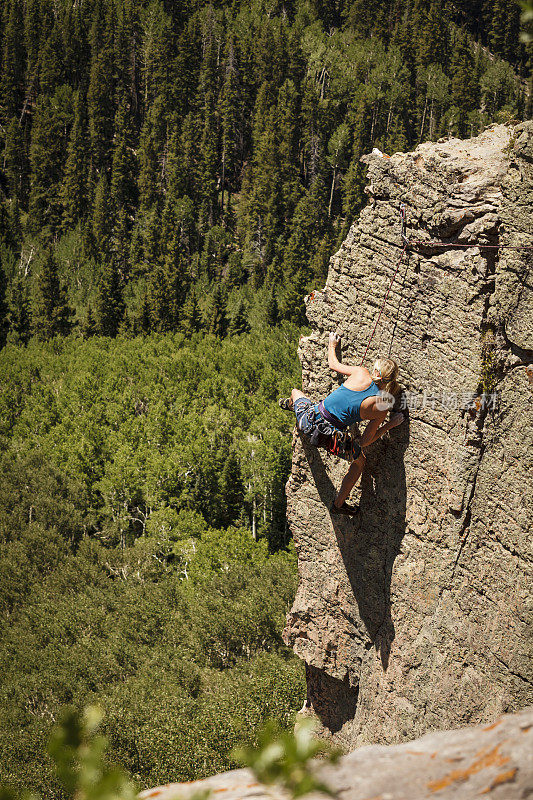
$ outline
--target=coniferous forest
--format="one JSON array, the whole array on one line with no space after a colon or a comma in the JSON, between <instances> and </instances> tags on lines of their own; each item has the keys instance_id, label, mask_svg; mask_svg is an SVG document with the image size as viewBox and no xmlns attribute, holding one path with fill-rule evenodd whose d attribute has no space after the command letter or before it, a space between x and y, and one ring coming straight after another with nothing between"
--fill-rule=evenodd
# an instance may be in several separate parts
<instances>
[{"instance_id":1,"label":"coniferous forest","mask_svg":"<svg viewBox=\"0 0 533 800\"><path fill-rule=\"evenodd\" d=\"M0 774L3 780L61 797L43 745L62 708L98 701L105 709L112 754L142 786L196 778L232 767L231 746L255 742L260 724L269 717L287 729L306 695L303 668L282 643L281 630L296 587L296 558L285 519L284 485L290 468L292 419L279 410L276 398L300 382L296 350L303 323L303 296L326 279L328 262L364 204L365 171L359 156L375 147L390 153L445 136L473 136L493 121L509 122L531 117L533 46L519 41L520 6L503 0L214 0L3 0L0 13L0 623Z\"/></svg>"}]
</instances>

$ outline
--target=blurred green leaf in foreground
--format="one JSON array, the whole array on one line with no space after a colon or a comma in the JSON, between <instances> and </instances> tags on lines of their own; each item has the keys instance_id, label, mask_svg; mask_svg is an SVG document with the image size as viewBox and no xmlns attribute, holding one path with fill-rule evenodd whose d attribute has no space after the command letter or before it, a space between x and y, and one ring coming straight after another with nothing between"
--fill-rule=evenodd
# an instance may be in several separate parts
<instances>
[{"instance_id":1,"label":"blurred green leaf in foreground","mask_svg":"<svg viewBox=\"0 0 533 800\"><path fill-rule=\"evenodd\" d=\"M324 760L330 763L335 763L341 755L341 750L335 750L325 742L315 738L315 721L309 718L305 718L296 724L295 733L279 732L272 723L264 727L260 736L258 748L240 748L235 750L233 754L236 759L252 769L258 780L267 785L278 784L290 793L294 799L312 792L321 792L335 798L335 792L328 786L317 778L311 761L320 754Z\"/></svg>"},{"instance_id":2,"label":"blurred green leaf in foreground","mask_svg":"<svg viewBox=\"0 0 533 800\"><path fill-rule=\"evenodd\" d=\"M97 706L87 706L82 713L69 709L64 713L60 723L54 730L48 745L48 750L54 762L59 780L67 798L78 800L134 800L137 795L137 790L124 771L105 762L105 752L108 745L107 738L97 733L98 729L103 718L103 711ZM6 786L0 788L0 800L39 800L38 795L26 793L20 794Z\"/></svg>"}]
</instances>

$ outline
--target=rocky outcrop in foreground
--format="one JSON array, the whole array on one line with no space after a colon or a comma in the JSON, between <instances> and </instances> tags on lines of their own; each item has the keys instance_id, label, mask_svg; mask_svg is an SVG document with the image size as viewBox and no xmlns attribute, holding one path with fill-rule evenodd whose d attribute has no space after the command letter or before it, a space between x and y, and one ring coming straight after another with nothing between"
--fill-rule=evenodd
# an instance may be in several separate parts
<instances>
[{"instance_id":1,"label":"rocky outcrop in foreground","mask_svg":"<svg viewBox=\"0 0 533 800\"><path fill-rule=\"evenodd\" d=\"M398 361L405 393L401 402L408 407L407 421L367 450L367 466L352 498L361 505L360 520L332 519L327 510L347 464L296 439L292 471L287 487L289 521L299 555L299 589L283 637L306 664L308 684L307 710L320 720L324 732L349 749L368 743L394 743L434 730L493 720L503 712L521 709L533 701L532 639L533 397L533 250L484 248L479 245L533 246L533 122L514 127L494 126L475 139L422 144L413 153L367 157L370 202L331 261L326 287L307 299L307 315L314 330L300 344L304 392L318 400L334 388L339 377L327 369L327 333L335 329L342 337L342 360L359 364L402 250L400 205L407 210L407 235L413 240L446 244L414 244L401 265L368 354L367 367L376 356L389 354ZM450 761L450 772L464 768Z\"/></svg>"},{"instance_id":2,"label":"rocky outcrop in foreground","mask_svg":"<svg viewBox=\"0 0 533 800\"><path fill-rule=\"evenodd\" d=\"M363 747L343 757L337 765L320 768L320 776L336 793L340 800L423 800L427 798L463 800L487 797L493 800L524 800L533 795L533 708L515 715L505 715L488 726L428 734L414 742L390 746L375 745ZM258 782L248 769L240 769L188 784L171 784L142 792L139 800L170 800L176 796L185 800L200 791L210 790L212 797L222 796L226 800L286 800L286 796L278 789L267 788Z\"/></svg>"}]
</instances>

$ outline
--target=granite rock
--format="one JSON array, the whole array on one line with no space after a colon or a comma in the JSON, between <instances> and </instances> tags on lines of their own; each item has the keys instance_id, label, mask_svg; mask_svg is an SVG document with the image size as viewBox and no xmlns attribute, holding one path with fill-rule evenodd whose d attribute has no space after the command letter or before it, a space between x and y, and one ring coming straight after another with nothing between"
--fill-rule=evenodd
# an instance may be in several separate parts
<instances>
[{"instance_id":1,"label":"granite rock","mask_svg":"<svg viewBox=\"0 0 533 800\"><path fill-rule=\"evenodd\" d=\"M396 267L398 272L364 362L368 367L377 355L390 355L398 362L404 391L396 403L406 408L406 421L366 450L368 464L351 498L361 506L360 519L332 518L328 510L347 463L307 445L295 433L292 471L287 486L288 516L299 558L299 586L283 637L306 664L308 692L304 710L317 716L324 734L350 749L369 743L397 743L433 730L494 721L502 712L518 710L533 702L532 605L533 350L532 250L512 248L533 245L533 122L514 127L493 126L475 139L421 144L414 152L367 156L369 202L331 262L326 286L306 299L312 333L299 342L304 392L316 401L331 391L341 379L327 368L327 335L333 329L342 336L342 360L360 363ZM412 243L402 258L401 204L407 211L406 234Z\"/></svg>"},{"instance_id":2,"label":"granite rock","mask_svg":"<svg viewBox=\"0 0 533 800\"><path fill-rule=\"evenodd\" d=\"M315 764L322 780L331 788L338 800L428 800L433 797L442 800L467 800L486 797L496 800L525 800L533 795L533 708L514 715L505 715L489 725L428 734L416 741L397 745L371 745L360 748L345 756L334 766ZM140 794L140 800L192 800L208 790L210 798L222 797L226 800L288 800L287 795L278 787L267 787L261 784L248 769L240 769L187 784L170 784L145 791ZM318 800L326 795L306 795L311 800Z\"/></svg>"}]
</instances>

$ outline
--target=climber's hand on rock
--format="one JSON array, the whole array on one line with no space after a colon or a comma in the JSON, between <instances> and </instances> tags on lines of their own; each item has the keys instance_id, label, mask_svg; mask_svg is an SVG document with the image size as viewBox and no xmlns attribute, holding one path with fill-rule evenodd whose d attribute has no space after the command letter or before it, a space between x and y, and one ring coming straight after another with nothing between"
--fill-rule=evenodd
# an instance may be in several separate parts
<instances>
[{"instance_id":1,"label":"climber's hand on rock","mask_svg":"<svg viewBox=\"0 0 533 800\"><path fill-rule=\"evenodd\" d=\"M403 422L405 418L404 414L400 412L395 412L397 413L392 414L389 421L389 429L399 426Z\"/></svg>"},{"instance_id":2,"label":"climber's hand on rock","mask_svg":"<svg viewBox=\"0 0 533 800\"><path fill-rule=\"evenodd\" d=\"M340 342L341 338L336 332L333 331L329 333L329 343L336 347Z\"/></svg>"}]
</instances>

